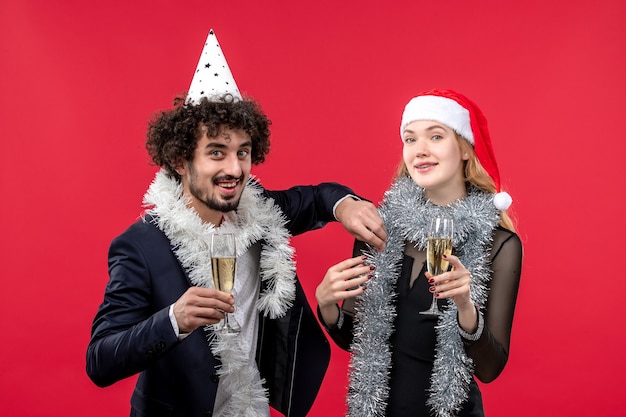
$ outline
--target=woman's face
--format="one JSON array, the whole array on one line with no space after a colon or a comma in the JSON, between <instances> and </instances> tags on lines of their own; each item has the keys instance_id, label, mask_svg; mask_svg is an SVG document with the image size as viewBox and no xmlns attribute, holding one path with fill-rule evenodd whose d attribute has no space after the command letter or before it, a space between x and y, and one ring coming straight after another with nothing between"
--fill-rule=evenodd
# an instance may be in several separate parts
<instances>
[{"instance_id":1,"label":"woman's face","mask_svg":"<svg viewBox=\"0 0 626 417\"><path fill-rule=\"evenodd\" d=\"M426 120L427 121L414 121L405 127L402 137L404 143L403 154L404 162L410 175L417 184L426 190L426 195L433 203L443 205L448 204L466 195L464 176L464 161L469 157L462 153L455 131L440 123Z\"/></svg>"}]
</instances>

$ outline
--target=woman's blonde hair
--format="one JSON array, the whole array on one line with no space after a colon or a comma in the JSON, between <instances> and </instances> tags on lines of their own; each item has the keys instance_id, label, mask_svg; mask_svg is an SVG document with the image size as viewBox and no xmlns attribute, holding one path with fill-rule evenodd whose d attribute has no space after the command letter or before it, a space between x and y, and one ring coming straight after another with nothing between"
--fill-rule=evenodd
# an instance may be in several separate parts
<instances>
[{"instance_id":1,"label":"woman's blonde hair","mask_svg":"<svg viewBox=\"0 0 626 417\"><path fill-rule=\"evenodd\" d=\"M471 184L488 193L496 193L497 191L493 180L482 166L479 161L474 151L473 145L459 135L455 134L462 154L467 154L468 158L464 163L464 176L465 182ZM515 227L513 219L509 216L505 209L500 212L500 226L515 232ZM403 159L397 171L396 177L405 176L410 176Z\"/></svg>"}]
</instances>

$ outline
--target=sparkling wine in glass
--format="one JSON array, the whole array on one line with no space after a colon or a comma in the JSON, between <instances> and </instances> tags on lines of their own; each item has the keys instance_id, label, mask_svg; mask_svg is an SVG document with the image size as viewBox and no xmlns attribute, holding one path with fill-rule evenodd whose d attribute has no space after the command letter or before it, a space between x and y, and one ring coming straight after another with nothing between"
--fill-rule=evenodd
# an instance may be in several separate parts
<instances>
[{"instance_id":1,"label":"sparkling wine in glass","mask_svg":"<svg viewBox=\"0 0 626 417\"><path fill-rule=\"evenodd\" d=\"M226 233L222 234L218 233L214 233L211 238L211 257L213 280L215 288L220 291L231 294L234 286L236 270L236 256L235 235ZM229 333L237 333L241 330L234 320L229 320L229 313L225 313L223 330Z\"/></svg>"},{"instance_id":2,"label":"sparkling wine in glass","mask_svg":"<svg viewBox=\"0 0 626 417\"><path fill-rule=\"evenodd\" d=\"M427 247L427 271L433 275L440 275L448 270L449 262L444 259L443 255L451 255L452 251L453 235L453 220L448 218L435 217L431 222L428 238ZM440 313L437 304L437 300L433 293L431 305L429 309L425 311L421 311L420 314L439 315Z\"/></svg>"}]
</instances>

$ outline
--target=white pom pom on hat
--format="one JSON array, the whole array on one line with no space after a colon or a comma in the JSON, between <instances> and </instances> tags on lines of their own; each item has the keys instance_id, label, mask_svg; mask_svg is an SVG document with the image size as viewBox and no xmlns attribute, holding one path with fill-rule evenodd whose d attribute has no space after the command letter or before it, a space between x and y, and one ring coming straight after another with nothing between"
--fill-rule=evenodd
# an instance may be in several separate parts
<instances>
[{"instance_id":1,"label":"white pom pom on hat","mask_svg":"<svg viewBox=\"0 0 626 417\"><path fill-rule=\"evenodd\" d=\"M512 204L512 198L507 192L501 192L500 176L491 141L485 116L475 103L461 94L449 89L436 89L422 93L411 99L405 107L401 120L400 133L401 137L406 126L412 122L420 120L431 120L444 124L455 131L472 145L480 163L494 182L497 192L494 196L494 206L500 210L506 210Z\"/></svg>"},{"instance_id":2,"label":"white pom pom on hat","mask_svg":"<svg viewBox=\"0 0 626 417\"><path fill-rule=\"evenodd\" d=\"M494 205L497 209L501 210L505 210L509 208L512 203L512 197L506 192L500 192L495 194L493 199Z\"/></svg>"}]
</instances>

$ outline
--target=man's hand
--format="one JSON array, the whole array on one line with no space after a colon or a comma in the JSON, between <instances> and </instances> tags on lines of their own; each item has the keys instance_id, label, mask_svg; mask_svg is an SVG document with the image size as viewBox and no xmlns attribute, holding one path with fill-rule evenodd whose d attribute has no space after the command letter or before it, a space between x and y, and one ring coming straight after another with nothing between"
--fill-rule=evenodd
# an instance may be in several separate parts
<instances>
[{"instance_id":1,"label":"man's hand","mask_svg":"<svg viewBox=\"0 0 626 417\"><path fill-rule=\"evenodd\" d=\"M179 329L180 333L189 333L201 326L217 323L224 318L224 312L231 313L235 311L233 307L234 301L232 295L213 289L197 287L191 287L174 303L173 310Z\"/></svg>"},{"instance_id":2,"label":"man's hand","mask_svg":"<svg viewBox=\"0 0 626 417\"><path fill-rule=\"evenodd\" d=\"M358 200L349 197L344 199L337 207L335 211L336 216L346 230L350 233L357 239L368 243L375 247L379 252L383 250L387 236L383 222L375 206L368 201Z\"/></svg>"}]
</instances>

